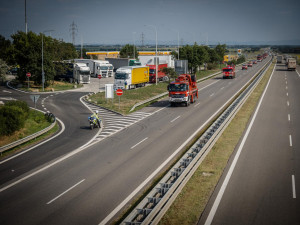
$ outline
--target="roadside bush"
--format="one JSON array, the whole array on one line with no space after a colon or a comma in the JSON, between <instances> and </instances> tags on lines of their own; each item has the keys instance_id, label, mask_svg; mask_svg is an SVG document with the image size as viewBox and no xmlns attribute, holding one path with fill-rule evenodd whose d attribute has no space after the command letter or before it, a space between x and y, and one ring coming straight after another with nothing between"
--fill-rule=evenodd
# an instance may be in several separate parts
<instances>
[{"instance_id":1,"label":"roadside bush","mask_svg":"<svg viewBox=\"0 0 300 225\"><path fill-rule=\"evenodd\" d=\"M207 66L208 71L209 70L216 69L218 65L217 63L208 63Z\"/></svg>"},{"instance_id":2,"label":"roadside bush","mask_svg":"<svg viewBox=\"0 0 300 225\"><path fill-rule=\"evenodd\" d=\"M40 123L44 121L45 120L44 115L45 114L42 114L38 113L38 114L34 112L34 116L33 119L36 123Z\"/></svg>"},{"instance_id":3,"label":"roadside bush","mask_svg":"<svg viewBox=\"0 0 300 225\"><path fill-rule=\"evenodd\" d=\"M23 111L23 115L25 119L27 119L29 115L29 108L26 102L25 101L21 101L17 100L18 101L9 101L5 103L5 106L15 106L19 108Z\"/></svg>"},{"instance_id":4,"label":"roadside bush","mask_svg":"<svg viewBox=\"0 0 300 225\"><path fill-rule=\"evenodd\" d=\"M20 107L16 106L4 105L4 106L0 108L0 124L1 122L0 129L0 135L10 135L14 133L15 131L19 130L24 127L25 121L24 112Z\"/></svg>"}]
</instances>

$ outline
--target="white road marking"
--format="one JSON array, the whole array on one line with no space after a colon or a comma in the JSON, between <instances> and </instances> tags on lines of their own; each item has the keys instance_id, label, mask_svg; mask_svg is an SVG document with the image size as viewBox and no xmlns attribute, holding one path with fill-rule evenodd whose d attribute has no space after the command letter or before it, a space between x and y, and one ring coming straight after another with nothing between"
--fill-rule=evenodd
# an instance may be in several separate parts
<instances>
[{"instance_id":1,"label":"white road marking","mask_svg":"<svg viewBox=\"0 0 300 225\"><path fill-rule=\"evenodd\" d=\"M220 90L224 89L224 88L223 86Z\"/></svg>"},{"instance_id":2,"label":"white road marking","mask_svg":"<svg viewBox=\"0 0 300 225\"><path fill-rule=\"evenodd\" d=\"M290 114L288 114L288 121L290 121Z\"/></svg>"},{"instance_id":3,"label":"white road marking","mask_svg":"<svg viewBox=\"0 0 300 225\"><path fill-rule=\"evenodd\" d=\"M182 116L179 116L177 117L171 121L170 120L171 123L175 121L176 120Z\"/></svg>"},{"instance_id":4,"label":"white road marking","mask_svg":"<svg viewBox=\"0 0 300 225\"><path fill-rule=\"evenodd\" d=\"M210 225L212 222L216 212L224 193L236 165L239 157L244 146L251 129L256 118L257 114L259 110L269 85L274 73L275 67L275 65L266 87L259 102L255 112L243 138L232 163L230 167L223 183L216 198L214 203L208 216L206 220L205 225Z\"/></svg>"},{"instance_id":5,"label":"white road marking","mask_svg":"<svg viewBox=\"0 0 300 225\"><path fill-rule=\"evenodd\" d=\"M285 94L288 96L288 93Z\"/></svg>"},{"instance_id":6,"label":"white road marking","mask_svg":"<svg viewBox=\"0 0 300 225\"><path fill-rule=\"evenodd\" d=\"M287 106L289 106L289 101L287 101Z\"/></svg>"},{"instance_id":7,"label":"white road marking","mask_svg":"<svg viewBox=\"0 0 300 225\"><path fill-rule=\"evenodd\" d=\"M288 89L287 85L286 88L287 89Z\"/></svg>"},{"instance_id":8,"label":"white road marking","mask_svg":"<svg viewBox=\"0 0 300 225\"><path fill-rule=\"evenodd\" d=\"M290 147L292 147L292 137L293 136L289 135L289 139Z\"/></svg>"},{"instance_id":9,"label":"white road marking","mask_svg":"<svg viewBox=\"0 0 300 225\"><path fill-rule=\"evenodd\" d=\"M296 69L296 72L300 78L300 75Z\"/></svg>"},{"instance_id":10,"label":"white road marking","mask_svg":"<svg viewBox=\"0 0 300 225\"><path fill-rule=\"evenodd\" d=\"M198 107L196 106L200 105L200 103L196 103L198 104L194 105L194 107Z\"/></svg>"},{"instance_id":11,"label":"white road marking","mask_svg":"<svg viewBox=\"0 0 300 225\"><path fill-rule=\"evenodd\" d=\"M209 96L211 97L216 93L213 93Z\"/></svg>"},{"instance_id":12,"label":"white road marking","mask_svg":"<svg viewBox=\"0 0 300 225\"><path fill-rule=\"evenodd\" d=\"M221 81L219 80L216 81L200 89L198 89L198 93L199 92L204 89L212 85L212 84L216 84L214 83Z\"/></svg>"},{"instance_id":13,"label":"white road marking","mask_svg":"<svg viewBox=\"0 0 300 225\"><path fill-rule=\"evenodd\" d=\"M295 177L296 176L292 175L292 188L293 194L293 198L296 198L296 194L295 181Z\"/></svg>"},{"instance_id":14,"label":"white road marking","mask_svg":"<svg viewBox=\"0 0 300 225\"><path fill-rule=\"evenodd\" d=\"M146 138L139 142L130 148L133 149L134 148L149 138L147 136Z\"/></svg>"},{"instance_id":15,"label":"white road marking","mask_svg":"<svg viewBox=\"0 0 300 225\"><path fill-rule=\"evenodd\" d=\"M12 92L5 90L3 90L3 92L9 93L13 93Z\"/></svg>"},{"instance_id":16,"label":"white road marking","mask_svg":"<svg viewBox=\"0 0 300 225\"><path fill-rule=\"evenodd\" d=\"M86 180L84 179L82 180L71 187L56 197L47 203L48 204L50 204L65 194L80 184Z\"/></svg>"}]
</instances>

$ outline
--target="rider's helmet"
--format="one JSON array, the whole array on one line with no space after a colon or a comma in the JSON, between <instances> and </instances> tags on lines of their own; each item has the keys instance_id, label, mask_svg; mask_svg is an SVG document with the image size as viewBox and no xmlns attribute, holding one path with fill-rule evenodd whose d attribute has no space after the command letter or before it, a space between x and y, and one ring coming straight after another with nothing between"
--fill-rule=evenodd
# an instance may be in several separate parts
<instances>
[{"instance_id":1,"label":"rider's helmet","mask_svg":"<svg viewBox=\"0 0 300 225\"><path fill-rule=\"evenodd\" d=\"M100 112L97 110L94 112L97 114Z\"/></svg>"}]
</instances>

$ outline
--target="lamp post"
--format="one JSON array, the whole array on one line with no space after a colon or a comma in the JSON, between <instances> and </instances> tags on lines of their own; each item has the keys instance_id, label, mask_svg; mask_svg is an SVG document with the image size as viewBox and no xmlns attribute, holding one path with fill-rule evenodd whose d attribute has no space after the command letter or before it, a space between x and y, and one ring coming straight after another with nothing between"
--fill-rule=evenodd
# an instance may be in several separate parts
<instances>
[{"instance_id":1,"label":"lamp post","mask_svg":"<svg viewBox=\"0 0 300 225\"><path fill-rule=\"evenodd\" d=\"M156 58L155 62L156 66L156 86L157 84L157 78L158 72L157 57L157 30L156 26L152 25L148 25L146 26L150 26L154 28L156 33Z\"/></svg>"},{"instance_id":2,"label":"lamp post","mask_svg":"<svg viewBox=\"0 0 300 225\"><path fill-rule=\"evenodd\" d=\"M135 36L136 32L133 32L133 50L134 60L135 58Z\"/></svg>"},{"instance_id":3,"label":"lamp post","mask_svg":"<svg viewBox=\"0 0 300 225\"><path fill-rule=\"evenodd\" d=\"M46 30L42 32L42 91L44 91L44 87L45 79L44 74L45 76L43 63L44 57L43 51L44 53L43 48L43 39L44 33L53 31L55 30Z\"/></svg>"}]
</instances>

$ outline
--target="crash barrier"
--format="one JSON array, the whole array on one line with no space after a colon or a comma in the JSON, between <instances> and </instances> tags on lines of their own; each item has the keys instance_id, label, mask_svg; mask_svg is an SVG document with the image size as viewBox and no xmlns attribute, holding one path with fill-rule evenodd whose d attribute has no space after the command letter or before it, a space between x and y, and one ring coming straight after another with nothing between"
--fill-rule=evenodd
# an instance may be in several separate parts
<instances>
[{"instance_id":1,"label":"crash barrier","mask_svg":"<svg viewBox=\"0 0 300 225\"><path fill-rule=\"evenodd\" d=\"M0 153L2 154L3 152L15 147L19 145L29 141L47 132L52 129L55 125L56 118L55 117L52 113L47 113L49 112L45 113L45 116L50 123L51 121L51 125L45 128L44 129L33 134L23 138L17 141L11 143L7 145L0 147Z\"/></svg>"},{"instance_id":2,"label":"crash barrier","mask_svg":"<svg viewBox=\"0 0 300 225\"><path fill-rule=\"evenodd\" d=\"M272 60L270 60L256 75L254 79L251 80L241 88L239 92L231 99L227 102L233 101L231 103L193 145L182 157L166 174L146 196L123 221L122 224L130 225L143 224L157 224L176 198L190 178L192 176L211 149L235 115L262 78L265 72L271 64Z\"/></svg>"}]
</instances>

